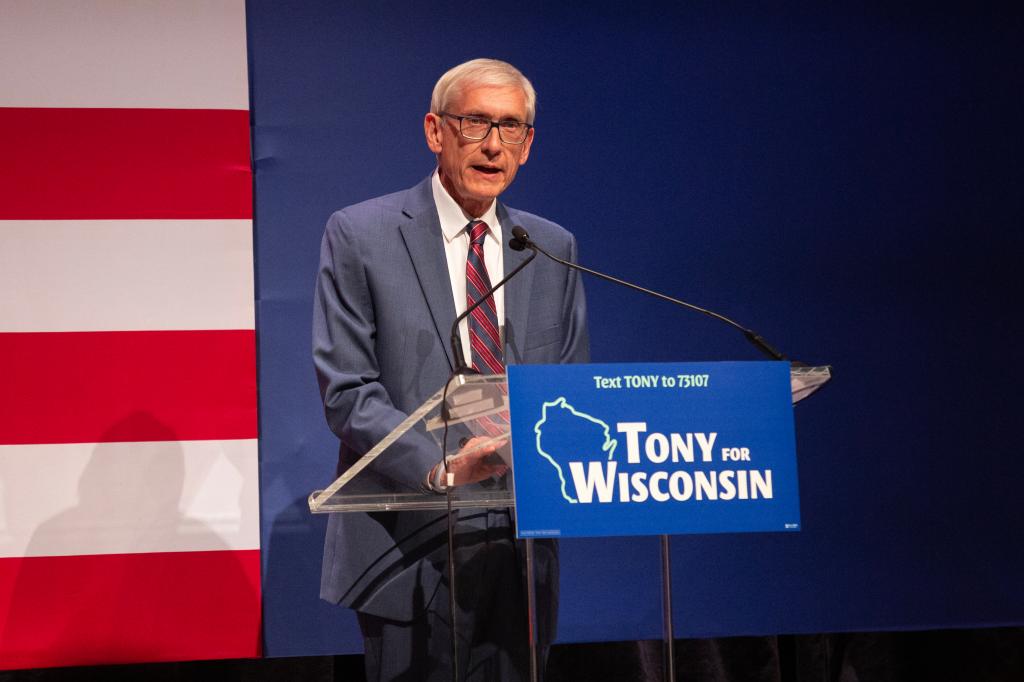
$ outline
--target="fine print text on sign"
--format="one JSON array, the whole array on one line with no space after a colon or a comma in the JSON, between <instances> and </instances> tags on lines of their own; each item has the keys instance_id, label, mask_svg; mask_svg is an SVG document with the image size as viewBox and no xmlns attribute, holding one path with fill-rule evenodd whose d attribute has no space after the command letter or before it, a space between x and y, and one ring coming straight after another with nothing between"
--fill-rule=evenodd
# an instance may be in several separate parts
<instances>
[{"instance_id":1,"label":"fine print text on sign","mask_svg":"<svg viewBox=\"0 0 1024 682\"><path fill-rule=\"evenodd\" d=\"M618 365L509 366L509 384L518 536L523 537L636 535L799 530L800 525L789 365L781 361Z\"/></svg>"}]
</instances>

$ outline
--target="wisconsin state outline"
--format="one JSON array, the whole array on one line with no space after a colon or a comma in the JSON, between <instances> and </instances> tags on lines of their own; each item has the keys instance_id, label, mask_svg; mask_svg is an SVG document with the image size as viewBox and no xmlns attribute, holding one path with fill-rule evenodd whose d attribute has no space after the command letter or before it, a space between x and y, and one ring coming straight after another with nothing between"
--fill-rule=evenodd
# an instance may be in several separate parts
<instances>
[{"instance_id":1,"label":"wisconsin state outline","mask_svg":"<svg viewBox=\"0 0 1024 682\"><path fill-rule=\"evenodd\" d=\"M537 453L547 461L553 469L559 483L561 495L568 503L578 503L577 498L569 492L565 473L569 462L581 462L597 460L612 460L618 441L611 436L611 428L607 423L593 416L575 409L563 396L542 404L541 417L534 427Z\"/></svg>"}]
</instances>

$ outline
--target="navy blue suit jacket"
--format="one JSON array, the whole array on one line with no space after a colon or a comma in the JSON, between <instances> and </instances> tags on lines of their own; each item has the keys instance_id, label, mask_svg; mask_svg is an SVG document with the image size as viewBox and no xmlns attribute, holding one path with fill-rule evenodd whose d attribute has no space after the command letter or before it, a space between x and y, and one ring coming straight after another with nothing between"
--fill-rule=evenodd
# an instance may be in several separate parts
<instances>
[{"instance_id":1,"label":"navy blue suit jacket","mask_svg":"<svg viewBox=\"0 0 1024 682\"><path fill-rule=\"evenodd\" d=\"M315 294L313 336L313 356L328 424L340 440L339 473L352 464L444 384L452 368L450 330L456 315L440 225L428 178L411 189L357 204L334 213L326 224ZM385 618L410 620L429 603L444 571L446 522L437 512L331 514L328 522L321 588L321 598ZM579 274L540 256L505 286L505 360L507 364L587 362L589 353L584 296ZM368 470L379 486L400 490L421 490L428 473L439 457L438 449L423 436L412 433L378 457ZM506 239L514 225L521 225L537 242L556 255L576 261L576 242L571 234L553 222L498 204L497 213ZM530 253L514 251L504 244L504 271L510 272Z\"/></svg>"}]
</instances>

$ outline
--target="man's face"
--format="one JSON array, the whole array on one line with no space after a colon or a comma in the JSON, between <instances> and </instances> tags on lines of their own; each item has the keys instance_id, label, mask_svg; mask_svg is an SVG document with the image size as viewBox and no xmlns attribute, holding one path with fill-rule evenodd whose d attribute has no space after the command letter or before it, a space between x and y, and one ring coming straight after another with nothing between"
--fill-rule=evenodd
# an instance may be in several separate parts
<instances>
[{"instance_id":1,"label":"man's face","mask_svg":"<svg viewBox=\"0 0 1024 682\"><path fill-rule=\"evenodd\" d=\"M534 134L531 128L523 144L509 144L501 142L497 128L492 128L484 140L470 140L460 135L458 119L427 113L424 124L428 147L438 156L440 180L448 192L471 218L481 216L494 200L511 184L520 166L526 162ZM477 116L494 121L513 119L526 122L526 100L524 92L520 88L512 86L482 86L467 88L449 104L446 113L462 116Z\"/></svg>"}]
</instances>

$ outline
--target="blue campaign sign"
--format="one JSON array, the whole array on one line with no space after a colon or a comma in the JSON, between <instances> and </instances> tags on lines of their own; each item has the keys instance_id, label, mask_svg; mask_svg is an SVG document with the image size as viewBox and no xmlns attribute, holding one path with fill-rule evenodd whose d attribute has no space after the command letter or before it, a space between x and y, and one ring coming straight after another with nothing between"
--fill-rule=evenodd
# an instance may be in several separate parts
<instances>
[{"instance_id":1,"label":"blue campaign sign","mask_svg":"<svg viewBox=\"0 0 1024 682\"><path fill-rule=\"evenodd\" d=\"M800 530L800 516L789 364L784 362L712 362L694 363L555 365L517 365L508 367L517 530L518 537L646 535Z\"/></svg>"}]
</instances>

